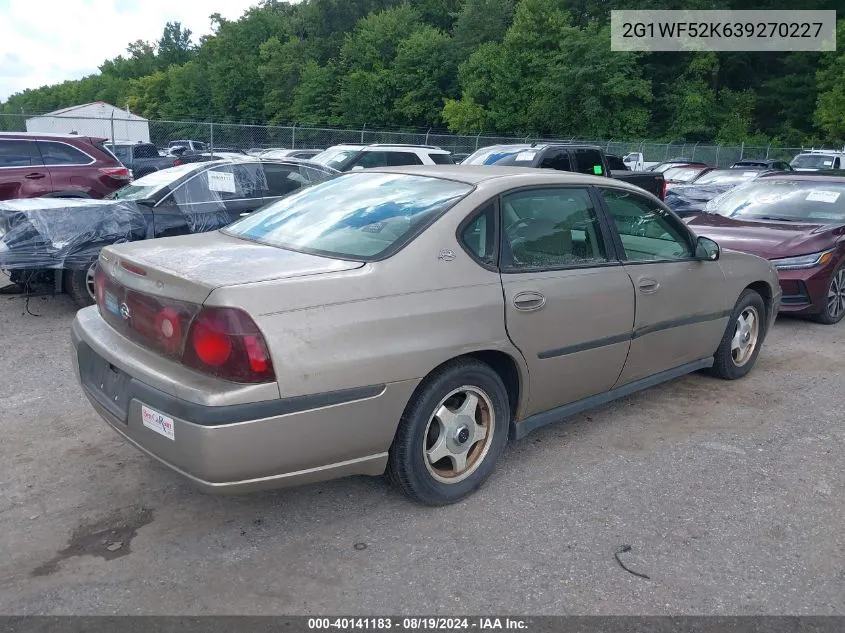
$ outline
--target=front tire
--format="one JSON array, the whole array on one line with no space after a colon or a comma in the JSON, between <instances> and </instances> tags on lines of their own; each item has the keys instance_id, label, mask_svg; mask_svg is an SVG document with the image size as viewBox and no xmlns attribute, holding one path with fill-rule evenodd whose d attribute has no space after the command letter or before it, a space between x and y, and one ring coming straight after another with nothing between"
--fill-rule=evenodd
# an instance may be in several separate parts
<instances>
[{"instance_id":1,"label":"front tire","mask_svg":"<svg viewBox=\"0 0 845 633\"><path fill-rule=\"evenodd\" d=\"M714 363L710 371L714 376L727 380L733 380L741 378L748 374L756 362L765 334L767 311L762 297L755 291L747 289L741 294L734 308L721 342L714 356Z\"/></svg>"},{"instance_id":2,"label":"front tire","mask_svg":"<svg viewBox=\"0 0 845 633\"><path fill-rule=\"evenodd\" d=\"M454 503L478 489L491 473L507 441L510 408L507 392L498 374L486 364L468 359L448 364L425 380L407 405L389 453L387 472L393 483L405 494L415 501L432 506Z\"/></svg>"},{"instance_id":3,"label":"front tire","mask_svg":"<svg viewBox=\"0 0 845 633\"><path fill-rule=\"evenodd\" d=\"M825 301L825 305L822 312L818 314L812 315L812 319L820 323L827 325L832 325L841 321L845 315L845 265L840 265L832 275Z\"/></svg>"},{"instance_id":4,"label":"front tire","mask_svg":"<svg viewBox=\"0 0 845 633\"><path fill-rule=\"evenodd\" d=\"M96 302L95 296L94 279L94 275L96 271L97 263L95 260L89 267L82 269L65 270L64 283L65 291L80 308L88 307Z\"/></svg>"}]
</instances>

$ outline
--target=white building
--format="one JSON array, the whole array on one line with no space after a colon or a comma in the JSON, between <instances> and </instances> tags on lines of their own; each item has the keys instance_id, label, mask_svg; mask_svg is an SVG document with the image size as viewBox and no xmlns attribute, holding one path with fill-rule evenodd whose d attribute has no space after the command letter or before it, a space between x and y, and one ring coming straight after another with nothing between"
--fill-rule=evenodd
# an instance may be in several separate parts
<instances>
[{"instance_id":1,"label":"white building","mask_svg":"<svg viewBox=\"0 0 845 633\"><path fill-rule=\"evenodd\" d=\"M62 109L43 115L33 117L26 120L27 131L48 134L52 133L71 134L104 138L117 141L150 142L150 137L148 120L104 102L100 101Z\"/></svg>"}]
</instances>

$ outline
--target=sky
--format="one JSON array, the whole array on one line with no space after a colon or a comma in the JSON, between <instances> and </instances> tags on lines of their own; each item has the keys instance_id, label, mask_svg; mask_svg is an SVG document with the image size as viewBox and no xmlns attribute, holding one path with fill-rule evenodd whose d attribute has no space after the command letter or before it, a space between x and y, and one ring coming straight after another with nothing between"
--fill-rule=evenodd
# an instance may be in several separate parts
<instances>
[{"instance_id":1,"label":"sky","mask_svg":"<svg viewBox=\"0 0 845 633\"><path fill-rule=\"evenodd\" d=\"M209 14L217 12L227 19L236 19L249 7L258 4L258 0L0 0L0 101L21 90L78 78L96 72L103 61L124 53L128 43L138 40L154 41L158 40L167 21L178 21L192 32L195 43L200 36L210 32Z\"/></svg>"}]
</instances>

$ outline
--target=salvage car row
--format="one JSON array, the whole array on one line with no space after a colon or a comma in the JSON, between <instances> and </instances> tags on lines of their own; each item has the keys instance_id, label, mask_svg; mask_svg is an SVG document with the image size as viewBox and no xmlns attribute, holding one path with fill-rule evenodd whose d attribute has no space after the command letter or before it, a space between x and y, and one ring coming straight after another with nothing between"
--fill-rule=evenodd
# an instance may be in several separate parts
<instances>
[{"instance_id":1,"label":"salvage car row","mask_svg":"<svg viewBox=\"0 0 845 633\"><path fill-rule=\"evenodd\" d=\"M459 165L439 164L444 150L423 146L356 146L331 150L333 167L313 160L246 158L189 163L142 177L102 201L25 200L0 203L0 268L13 270L24 287L45 270L69 269L76 300L97 305L79 310L73 325L74 363L85 394L103 419L130 442L208 491L233 492L270 488L353 474L388 474L412 499L434 505L454 502L473 492L490 475L505 444L551 422L693 371L706 370L723 379L739 379L751 370L778 311L806 314L831 325L845 316L845 178L833 175L770 172L733 187L708 203L706 210L679 219L658 197L618 177L601 151L581 146L522 145L485 148ZM417 166L391 165L392 155L413 154Z\"/></svg>"}]
</instances>

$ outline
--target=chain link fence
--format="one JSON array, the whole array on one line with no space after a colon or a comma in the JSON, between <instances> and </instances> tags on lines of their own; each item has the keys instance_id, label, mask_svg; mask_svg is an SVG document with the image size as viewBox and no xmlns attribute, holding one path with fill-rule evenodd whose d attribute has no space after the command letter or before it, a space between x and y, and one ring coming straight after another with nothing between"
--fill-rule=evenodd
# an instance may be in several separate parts
<instances>
[{"instance_id":1,"label":"chain link fence","mask_svg":"<svg viewBox=\"0 0 845 633\"><path fill-rule=\"evenodd\" d=\"M364 126L360 129L289 125L257 125L210 122L157 120L147 120L121 113L111 118L89 118L72 116L0 114L0 131L25 131L43 133L66 133L99 137L117 141L150 142L164 150L172 140L197 140L218 151L232 149L245 151L274 148L303 149L321 149L340 144L371 144L378 143L424 145L434 145L458 154L469 154L482 147L498 144L533 142L552 142L581 143L599 146L607 153L622 156L632 152L642 153L645 162L658 162L681 157L727 168L740 159L767 158L789 161L805 147L794 147L713 145L697 143L661 143L644 140L640 141L602 140L583 138L561 138L526 136L461 135L435 130L390 130Z\"/></svg>"}]
</instances>

